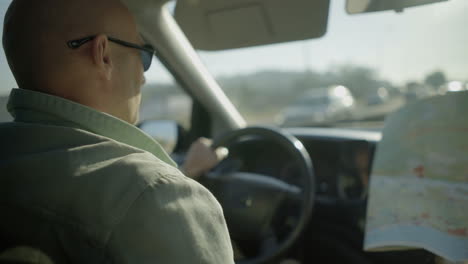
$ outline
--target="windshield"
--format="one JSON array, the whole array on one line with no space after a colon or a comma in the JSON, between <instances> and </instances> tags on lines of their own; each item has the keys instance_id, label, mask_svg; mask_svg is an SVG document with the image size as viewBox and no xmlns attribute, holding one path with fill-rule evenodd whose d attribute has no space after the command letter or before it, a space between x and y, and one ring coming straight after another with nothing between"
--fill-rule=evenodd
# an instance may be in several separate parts
<instances>
[{"instance_id":1,"label":"windshield","mask_svg":"<svg viewBox=\"0 0 468 264\"><path fill-rule=\"evenodd\" d=\"M345 10L345 0L332 0L327 35L318 39L265 46L215 52L198 51L200 56L230 98L250 125L259 124L272 124L284 126L329 126L360 127L380 129L386 116L404 105L426 97L467 89L468 73L468 53L467 49L468 37L465 27L468 23L468 0L455 0L407 9L400 13L392 11L355 15L348 15ZM353 98L352 103L337 104L318 119L313 117L315 111L322 111L311 107L293 115L287 110L298 106L323 104L330 99L326 97L304 97L313 90L340 85L348 88Z\"/></svg>"},{"instance_id":2,"label":"windshield","mask_svg":"<svg viewBox=\"0 0 468 264\"><path fill-rule=\"evenodd\" d=\"M325 96L321 97L305 97L301 98L294 103L294 105L300 106L319 105L325 105L329 103L329 98Z\"/></svg>"}]
</instances>

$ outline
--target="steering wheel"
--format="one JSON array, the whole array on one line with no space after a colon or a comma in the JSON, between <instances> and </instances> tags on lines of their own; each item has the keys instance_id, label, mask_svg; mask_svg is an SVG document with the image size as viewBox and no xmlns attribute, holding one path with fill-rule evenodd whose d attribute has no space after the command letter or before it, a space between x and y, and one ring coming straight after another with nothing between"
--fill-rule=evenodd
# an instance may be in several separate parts
<instances>
[{"instance_id":1,"label":"steering wheel","mask_svg":"<svg viewBox=\"0 0 468 264\"><path fill-rule=\"evenodd\" d=\"M211 191L218 200L223 208L230 233L234 239L239 238L245 241L255 241L263 246L258 255L252 258L236 261L236 264L256 264L265 263L276 259L283 255L294 243L298 239L308 223L313 208L315 191L315 183L312 162L308 153L300 141L292 135L274 128L262 127L250 127L227 133L214 141L213 147L217 148L221 146L229 148L235 144L250 138L262 138L280 146L298 167L299 174L295 177L300 177L302 187L296 186L270 176L236 171L222 172L216 170L204 176L200 182ZM299 215L292 225L291 230L279 241L272 227L275 216L285 202L296 205L299 210Z\"/></svg>"}]
</instances>

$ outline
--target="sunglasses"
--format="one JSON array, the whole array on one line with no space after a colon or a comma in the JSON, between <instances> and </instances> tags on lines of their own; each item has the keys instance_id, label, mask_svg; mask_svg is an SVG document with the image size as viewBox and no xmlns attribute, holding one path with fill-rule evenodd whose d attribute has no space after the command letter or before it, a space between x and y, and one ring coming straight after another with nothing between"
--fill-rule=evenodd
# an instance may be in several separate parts
<instances>
[{"instance_id":1,"label":"sunglasses","mask_svg":"<svg viewBox=\"0 0 468 264\"><path fill-rule=\"evenodd\" d=\"M110 37L106 38L111 42L113 42L122 46L123 46L140 50L140 54L142 62L143 68L145 72L150 68L152 61L153 56L155 52L154 48L150 45L145 45L141 46L136 44ZM74 40L67 42L68 47L72 49L76 49L80 47L86 43L94 39L97 36L91 36L83 38Z\"/></svg>"}]
</instances>

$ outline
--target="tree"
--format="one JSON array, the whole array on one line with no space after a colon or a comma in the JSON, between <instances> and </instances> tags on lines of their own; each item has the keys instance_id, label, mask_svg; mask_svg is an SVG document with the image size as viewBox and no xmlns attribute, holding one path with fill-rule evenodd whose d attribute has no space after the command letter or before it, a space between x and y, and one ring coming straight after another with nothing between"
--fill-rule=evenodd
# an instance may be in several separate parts
<instances>
[{"instance_id":1,"label":"tree","mask_svg":"<svg viewBox=\"0 0 468 264\"><path fill-rule=\"evenodd\" d=\"M371 93L375 91L380 87L390 82L381 79L375 69L357 65L340 65L336 66L334 70L325 75L331 82L330 85L343 85L349 88L354 96L358 99L363 100Z\"/></svg>"},{"instance_id":2,"label":"tree","mask_svg":"<svg viewBox=\"0 0 468 264\"><path fill-rule=\"evenodd\" d=\"M441 86L447 82L447 80L445 74L441 71L436 71L426 76L425 81L424 81L426 85L433 86L431 87L437 88Z\"/></svg>"}]
</instances>

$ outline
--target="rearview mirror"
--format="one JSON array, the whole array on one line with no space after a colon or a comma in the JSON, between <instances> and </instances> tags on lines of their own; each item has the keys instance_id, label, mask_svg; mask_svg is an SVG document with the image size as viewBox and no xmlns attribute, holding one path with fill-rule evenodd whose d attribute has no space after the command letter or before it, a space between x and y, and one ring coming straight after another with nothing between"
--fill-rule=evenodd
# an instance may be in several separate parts
<instances>
[{"instance_id":1,"label":"rearview mirror","mask_svg":"<svg viewBox=\"0 0 468 264\"><path fill-rule=\"evenodd\" d=\"M436 3L440 2L449 1L447 0L347 0L346 9L349 14L356 14L372 12L391 10L396 10L394 11L401 12L406 8Z\"/></svg>"},{"instance_id":2,"label":"rearview mirror","mask_svg":"<svg viewBox=\"0 0 468 264\"><path fill-rule=\"evenodd\" d=\"M321 37L326 33L327 27L330 0L241 0L231 1L209 0L177 1L175 12L175 19L195 48L203 50L221 50L254 46L317 38Z\"/></svg>"}]
</instances>

